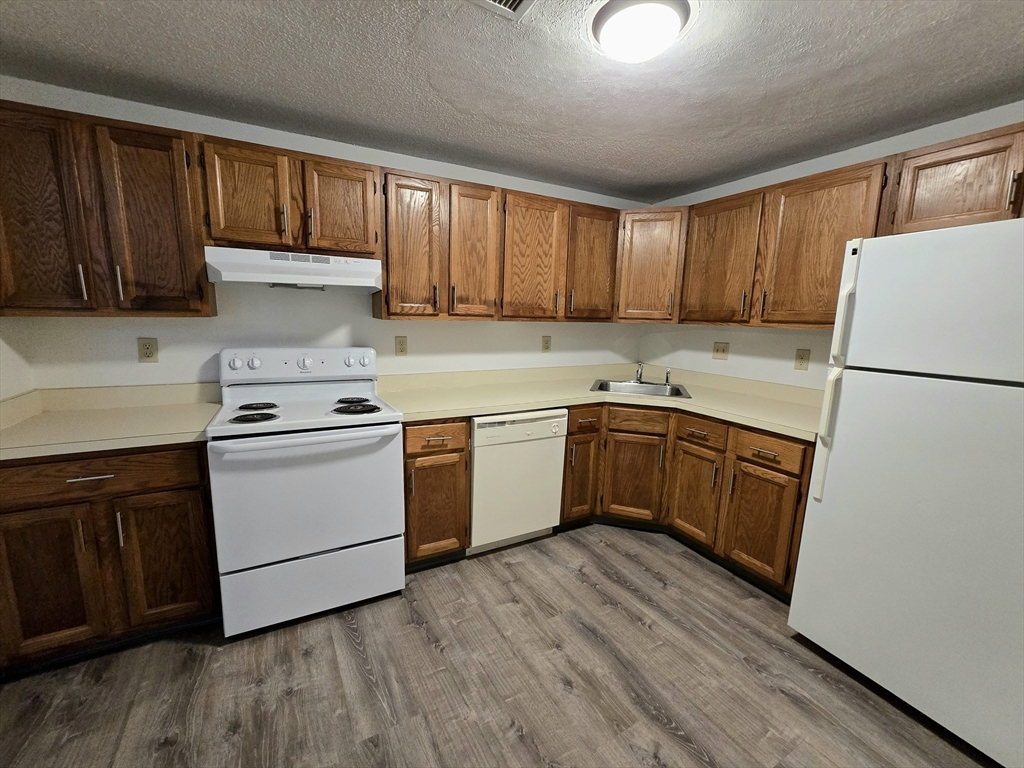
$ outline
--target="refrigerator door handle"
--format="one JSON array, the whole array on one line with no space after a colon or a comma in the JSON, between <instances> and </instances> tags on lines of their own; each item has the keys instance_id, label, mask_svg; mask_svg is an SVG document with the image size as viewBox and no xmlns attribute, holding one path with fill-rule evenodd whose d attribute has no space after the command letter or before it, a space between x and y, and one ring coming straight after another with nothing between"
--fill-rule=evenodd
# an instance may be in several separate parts
<instances>
[{"instance_id":1,"label":"refrigerator door handle","mask_svg":"<svg viewBox=\"0 0 1024 768\"><path fill-rule=\"evenodd\" d=\"M828 375L823 402L823 406L818 438L821 453L820 468L815 485L812 491L813 498L820 502L822 498L830 451L834 434L836 416L843 368L833 368Z\"/></svg>"},{"instance_id":2,"label":"refrigerator door handle","mask_svg":"<svg viewBox=\"0 0 1024 768\"><path fill-rule=\"evenodd\" d=\"M832 341L831 358L833 365L840 366L845 365L847 333L852 315L852 304L851 299L856 291L861 253L863 246L863 239L856 239L848 242L843 269L835 319L835 328Z\"/></svg>"}]
</instances>

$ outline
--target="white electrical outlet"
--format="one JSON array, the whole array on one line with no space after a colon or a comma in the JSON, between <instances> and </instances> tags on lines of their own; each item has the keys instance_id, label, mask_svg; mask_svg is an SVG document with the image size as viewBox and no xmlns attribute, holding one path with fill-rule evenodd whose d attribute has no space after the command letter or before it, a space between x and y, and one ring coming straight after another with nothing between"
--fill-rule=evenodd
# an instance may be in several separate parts
<instances>
[{"instance_id":1,"label":"white electrical outlet","mask_svg":"<svg viewBox=\"0 0 1024 768\"><path fill-rule=\"evenodd\" d=\"M542 340L541 351L545 353L551 352L551 336L545 336L542 336Z\"/></svg>"},{"instance_id":2,"label":"white electrical outlet","mask_svg":"<svg viewBox=\"0 0 1024 768\"><path fill-rule=\"evenodd\" d=\"M795 370L800 370L804 371L808 370L810 354L810 349L796 349L795 364L794 366Z\"/></svg>"},{"instance_id":3,"label":"white electrical outlet","mask_svg":"<svg viewBox=\"0 0 1024 768\"><path fill-rule=\"evenodd\" d=\"M156 338L145 338L137 337L138 357L139 363L158 363L158 342Z\"/></svg>"},{"instance_id":4,"label":"white electrical outlet","mask_svg":"<svg viewBox=\"0 0 1024 768\"><path fill-rule=\"evenodd\" d=\"M713 353L712 355L713 359L723 360L728 359L729 351L729 343L721 342L715 342L713 346Z\"/></svg>"},{"instance_id":5,"label":"white electrical outlet","mask_svg":"<svg viewBox=\"0 0 1024 768\"><path fill-rule=\"evenodd\" d=\"M406 356L408 353L408 341L406 336L395 336L395 356Z\"/></svg>"}]
</instances>

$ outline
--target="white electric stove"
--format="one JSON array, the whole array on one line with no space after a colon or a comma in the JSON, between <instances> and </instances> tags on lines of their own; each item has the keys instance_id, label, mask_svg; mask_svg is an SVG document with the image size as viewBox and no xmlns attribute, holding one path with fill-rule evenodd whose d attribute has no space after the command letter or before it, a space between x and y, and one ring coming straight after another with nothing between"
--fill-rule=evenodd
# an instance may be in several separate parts
<instances>
[{"instance_id":1,"label":"white electric stove","mask_svg":"<svg viewBox=\"0 0 1024 768\"><path fill-rule=\"evenodd\" d=\"M224 349L220 355L222 407L207 429L209 466L225 633L226 637L403 589L404 585L404 504L400 413L376 396L376 355L370 348L304 349Z\"/></svg>"}]
</instances>

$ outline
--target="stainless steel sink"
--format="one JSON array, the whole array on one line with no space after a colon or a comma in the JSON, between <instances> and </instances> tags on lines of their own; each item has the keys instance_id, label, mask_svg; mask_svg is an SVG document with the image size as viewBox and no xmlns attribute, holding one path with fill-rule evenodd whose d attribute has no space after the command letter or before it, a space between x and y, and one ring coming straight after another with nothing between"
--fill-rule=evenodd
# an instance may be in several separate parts
<instances>
[{"instance_id":1,"label":"stainless steel sink","mask_svg":"<svg viewBox=\"0 0 1024 768\"><path fill-rule=\"evenodd\" d=\"M683 386L675 384L660 384L630 381L596 380L590 391L600 391L620 394L643 395L652 395L656 396L690 398L691 396Z\"/></svg>"}]
</instances>

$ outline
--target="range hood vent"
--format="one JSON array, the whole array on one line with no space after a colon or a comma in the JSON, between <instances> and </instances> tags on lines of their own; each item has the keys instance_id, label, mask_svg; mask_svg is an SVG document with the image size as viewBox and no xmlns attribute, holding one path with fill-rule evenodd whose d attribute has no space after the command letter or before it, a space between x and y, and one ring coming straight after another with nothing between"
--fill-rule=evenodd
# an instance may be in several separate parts
<instances>
[{"instance_id":1,"label":"range hood vent","mask_svg":"<svg viewBox=\"0 0 1024 768\"><path fill-rule=\"evenodd\" d=\"M332 286L347 287L369 292L382 290L382 269L381 260L317 254L282 252L263 250L207 246L205 250L208 278L212 283L235 282L263 283L275 286L281 285L307 288Z\"/></svg>"},{"instance_id":2,"label":"range hood vent","mask_svg":"<svg viewBox=\"0 0 1024 768\"><path fill-rule=\"evenodd\" d=\"M536 0L473 0L473 2L503 17L516 21L521 21L525 16Z\"/></svg>"}]
</instances>

